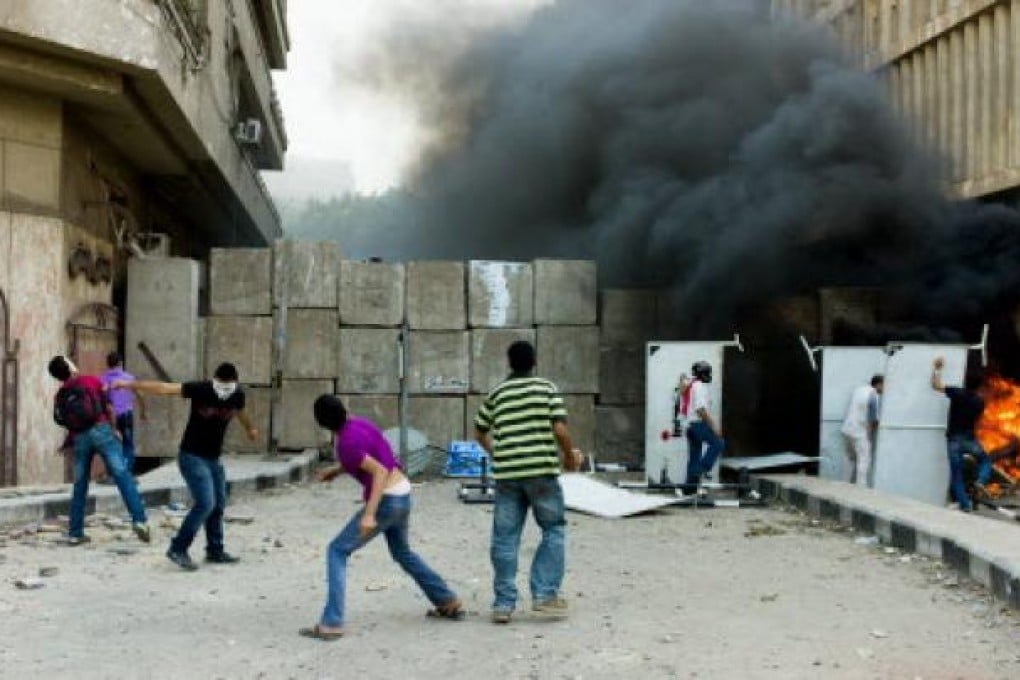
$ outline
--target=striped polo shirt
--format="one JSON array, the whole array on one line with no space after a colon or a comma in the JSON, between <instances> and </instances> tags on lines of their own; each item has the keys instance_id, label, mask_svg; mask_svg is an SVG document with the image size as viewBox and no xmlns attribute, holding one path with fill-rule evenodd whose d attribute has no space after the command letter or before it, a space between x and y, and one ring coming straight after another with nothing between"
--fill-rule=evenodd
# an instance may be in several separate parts
<instances>
[{"instance_id":1,"label":"striped polo shirt","mask_svg":"<svg viewBox=\"0 0 1020 680\"><path fill-rule=\"evenodd\" d=\"M557 443L552 430L553 421L567 421L567 412L555 384L539 377L512 375L488 394L475 419L475 428L484 433L492 432L494 443L492 467L494 478L498 480L516 479L559 474L560 468Z\"/></svg>"}]
</instances>

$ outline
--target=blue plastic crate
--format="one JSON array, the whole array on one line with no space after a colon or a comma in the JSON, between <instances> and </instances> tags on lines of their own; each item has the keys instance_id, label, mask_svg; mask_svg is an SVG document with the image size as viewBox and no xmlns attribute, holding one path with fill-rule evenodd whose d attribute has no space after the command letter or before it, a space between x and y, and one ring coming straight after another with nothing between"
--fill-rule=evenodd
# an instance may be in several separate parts
<instances>
[{"instance_id":1,"label":"blue plastic crate","mask_svg":"<svg viewBox=\"0 0 1020 680\"><path fill-rule=\"evenodd\" d=\"M453 441L447 449L447 459L443 474L448 477L463 478L481 478L483 466L487 464L487 454L476 441Z\"/></svg>"}]
</instances>

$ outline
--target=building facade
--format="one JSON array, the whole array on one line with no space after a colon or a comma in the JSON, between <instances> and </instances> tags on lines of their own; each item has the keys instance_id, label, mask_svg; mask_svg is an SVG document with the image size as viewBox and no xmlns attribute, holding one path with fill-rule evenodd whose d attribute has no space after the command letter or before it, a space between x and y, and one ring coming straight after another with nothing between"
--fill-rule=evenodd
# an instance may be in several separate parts
<instances>
[{"instance_id":1,"label":"building facade","mask_svg":"<svg viewBox=\"0 0 1020 680\"><path fill-rule=\"evenodd\" d=\"M118 347L127 258L161 254L203 258L211 246L267 245L281 234L280 219L258 172L282 169L287 142L281 110L272 84L272 70L285 68L289 45L285 0L0 0L0 367L0 485L62 482L65 462L57 453L63 436L51 421L53 385L45 365L52 354L71 353L84 370L97 370L106 351Z\"/></svg>"},{"instance_id":2,"label":"building facade","mask_svg":"<svg viewBox=\"0 0 1020 680\"><path fill-rule=\"evenodd\" d=\"M773 0L773 14L796 14L830 26L856 64L883 76L894 105L908 121L917 141L941 156L948 193L955 197L997 200L1015 204L1020 193L1020 62L1016 53L1020 46L1020 0Z\"/></svg>"}]
</instances>

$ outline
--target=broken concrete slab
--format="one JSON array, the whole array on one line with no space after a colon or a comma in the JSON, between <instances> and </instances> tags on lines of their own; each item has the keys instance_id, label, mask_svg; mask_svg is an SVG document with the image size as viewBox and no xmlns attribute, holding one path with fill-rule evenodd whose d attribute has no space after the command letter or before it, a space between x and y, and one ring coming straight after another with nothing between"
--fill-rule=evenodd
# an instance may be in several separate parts
<instances>
[{"instance_id":1,"label":"broken concrete slab","mask_svg":"<svg viewBox=\"0 0 1020 680\"><path fill-rule=\"evenodd\" d=\"M657 309L659 292L652 290L608 289L601 292L601 304L599 322L601 333L600 341L603 346L628 346L641 345L657 338L658 328L658 318Z\"/></svg>"},{"instance_id":2,"label":"broken concrete slab","mask_svg":"<svg viewBox=\"0 0 1020 680\"><path fill-rule=\"evenodd\" d=\"M185 258L159 258L145 259L133 258L128 261L128 277L126 323L126 368L139 379L162 379L137 345L144 343L167 372L169 380L179 382L198 379L201 375L198 328L199 280L199 263Z\"/></svg>"},{"instance_id":3,"label":"broken concrete slab","mask_svg":"<svg viewBox=\"0 0 1020 680\"><path fill-rule=\"evenodd\" d=\"M594 452L599 463L616 463L636 466L644 463L645 411L643 406L600 406L595 407L596 438Z\"/></svg>"},{"instance_id":4,"label":"broken concrete slab","mask_svg":"<svg viewBox=\"0 0 1020 680\"><path fill-rule=\"evenodd\" d=\"M533 262L535 300L534 309L535 323L539 325L591 325L597 322L597 267L593 261L540 259Z\"/></svg>"},{"instance_id":5,"label":"broken concrete slab","mask_svg":"<svg viewBox=\"0 0 1020 680\"><path fill-rule=\"evenodd\" d=\"M210 252L210 289L209 302L211 315L234 315L269 316L272 312L272 250L268 248L213 248Z\"/></svg>"},{"instance_id":6,"label":"broken concrete slab","mask_svg":"<svg viewBox=\"0 0 1020 680\"><path fill-rule=\"evenodd\" d=\"M271 387L255 387L246 385L244 389L245 399L245 413L259 432L254 443L249 440L239 419L234 417L229 424L224 438L224 450L228 452L249 453L263 452L268 450L269 437L271 430Z\"/></svg>"},{"instance_id":7,"label":"broken concrete slab","mask_svg":"<svg viewBox=\"0 0 1020 680\"><path fill-rule=\"evenodd\" d=\"M406 268L407 318L411 328L417 330L465 330L467 321L465 267L462 262L442 261L422 261L408 263Z\"/></svg>"},{"instance_id":8,"label":"broken concrete slab","mask_svg":"<svg viewBox=\"0 0 1020 680\"><path fill-rule=\"evenodd\" d=\"M468 282L468 323L473 328L510 328L531 326L534 322L534 284L533 269L531 263L488 261L471 261L469 265Z\"/></svg>"},{"instance_id":9,"label":"broken concrete slab","mask_svg":"<svg viewBox=\"0 0 1020 680\"><path fill-rule=\"evenodd\" d=\"M400 390L400 351L399 346L401 330L397 329L363 328L341 328L339 332L338 353L338 390L343 393L370 394L397 394Z\"/></svg>"},{"instance_id":10,"label":"broken concrete slab","mask_svg":"<svg viewBox=\"0 0 1020 680\"><path fill-rule=\"evenodd\" d=\"M405 301L405 267L401 263L363 262L344 260L340 264L339 303L340 323L345 326L369 326L392 327L400 326L404 319Z\"/></svg>"},{"instance_id":11,"label":"broken concrete slab","mask_svg":"<svg viewBox=\"0 0 1020 680\"><path fill-rule=\"evenodd\" d=\"M596 326L542 326L537 329L537 360L540 374L555 383L560 391L565 394L597 394L599 390L599 332Z\"/></svg>"},{"instance_id":12,"label":"broken concrete slab","mask_svg":"<svg viewBox=\"0 0 1020 680\"><path fill-rule=\"evenodd\" d=\"M506 378L509 373L507 351L512 343L522 340L535 344L536 340L536 331L532 328L516 328L512 329L475 329L471 331L470 342L470 390L475 393L487 393Z\"/></svg>"},{"instance_id":13,"label":"broken concrete slab","mask_svg":"<svg viewBox=\"0 0 1020 680\"><path fill-rule=\"evenodd\" d=\"M237 316L207 317L205 328L205 375L212 375L218 365L223 362L233 363L237 368L242 383L256 385L268 385L272 379L271 363L272 359L273 325L273 317Z\"/></svg>"},{"instance_id":14,"label":"broken concrete slab","mask_svg":"<svg viewBox=\"0 0 1020 680\"><path fill-rule=\"evenodd\" d=\"M290 308L313 308L338 310L338 292L339 268L341 257L339 245L334 242L315 242L283 239L274 243L274 306L284 303Z\"/></svg>"},{"instance_id":15,"label":"broken concrete slab","mask_svg":"<svg viewBox=\"0 0 1020 680\"><path fill-rule=\"evenodd\" d=\"M334 379L338 375L336 349L339 332L338 312L334 310L302 309L288 309L286 317L286 338L284 351L283 372L284 379Z\"/></svg>"},{"instance_id":16,"label":"broken concrete slab","mask_svg":"<svg viewBox=\"0 0 1020 680\"><path fill-rule=\"evenodd\" d=\"M599 389L600 403L611 405L632 405L644 403L646 390L645 377L646 369L645 360L646 350L643 344L633 346L602 346L599 355Z\"/></svg>"},{"instance_id":17,"label":"broken concrete slab","mask_svg":"<svg viewBox=\"0 0 1020 680\"><path fill-rule=\"evenodd\" d=\"M469 333L465 331L412 331L410 335L408 382L411 394L461 394L467 392L470 384L469 375Z\"/></svg>"}]
</instances>

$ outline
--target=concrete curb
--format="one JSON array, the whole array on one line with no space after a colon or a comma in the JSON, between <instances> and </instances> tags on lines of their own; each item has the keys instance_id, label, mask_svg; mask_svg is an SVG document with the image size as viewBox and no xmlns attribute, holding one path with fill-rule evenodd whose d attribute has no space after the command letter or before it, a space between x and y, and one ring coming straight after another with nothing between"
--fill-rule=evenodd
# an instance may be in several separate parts
<instances>
[{"instance_id":1,"label":"concrete curb","mask_svg":"<svg viewBox=\"0 0 1020 680\"><path fill-rule=\"evenodd\" d=\"M752 482L764 499L782 501L817 518L834 521L877 536L882 543L942 561L960 574L985 586L998 598L1020 610L1020 525L965 513L834 481L799 475L752 476Z\"/></svg>"},{"instance_id":2,"label":"concrete curb","mask_svg":"<svg viewBox=\"0 0 1020 680\"><path fill-rule=\"evenodd\" d=\"M243 491L261 491L307 480L318 458L318 451L308 450L302 453L280 456L278 460L265 460L256 456L224 456L223 461L227 475L228 495ZM30 524L68 514L70 505L70 485L66 485L61 490L29 495L0 499L0 526ZM166 464L138 478L139 491L147 508L152 509L173 502L187 502L190 496L175 464ZM96 512L115 514L123 512L124 507L116 487L112 485L98 485L94 483L90 485L86 510L88 514Z\"/></svg>"}]
</instances>

